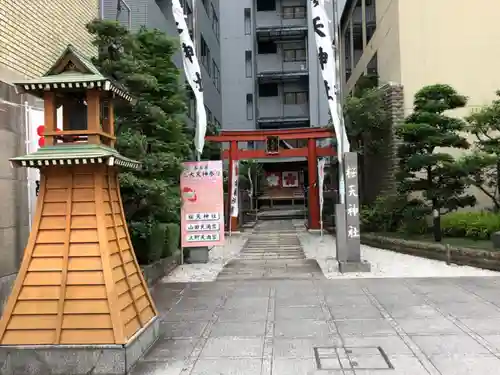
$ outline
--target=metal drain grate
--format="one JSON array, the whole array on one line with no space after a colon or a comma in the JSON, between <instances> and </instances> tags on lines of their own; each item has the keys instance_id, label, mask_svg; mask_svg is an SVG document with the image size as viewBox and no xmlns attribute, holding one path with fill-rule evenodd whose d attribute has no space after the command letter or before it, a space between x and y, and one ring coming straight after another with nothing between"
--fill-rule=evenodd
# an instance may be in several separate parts
<instances>
[{"instance_id":1,"label":"metal drain grate","mask_svg":"<svg viewBox=\"0 0 500 375\"><path fill-rule=\"evenodd\" d=\"M354 370L373 370L394 369L387 355L381 347L314 347L314 352L318 371L319 370L337 370L341 369Z\"/></svg>"}]
</instances>

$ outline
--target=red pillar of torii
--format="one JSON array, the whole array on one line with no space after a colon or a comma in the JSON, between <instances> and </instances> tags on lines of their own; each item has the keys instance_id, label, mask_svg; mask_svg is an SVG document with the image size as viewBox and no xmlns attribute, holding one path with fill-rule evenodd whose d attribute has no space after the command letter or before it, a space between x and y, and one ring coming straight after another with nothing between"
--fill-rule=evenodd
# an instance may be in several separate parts
<instances>
[{"instance_id":1,"label":"red pillar of torii","mask_svg":"<svg viewBox=\"0 0 500 375\"><path fill-rule=\"evenodd\" d=\"M322 147L317 147L317 140L334 137L333 130L326 128L301 128L299 129L266 130L230 131L223 131L218 135L207 136L206 141L212 142L229 143L229 150L224 150L222 157L229 160L229 179L228 199L230 199L233 179L232 172L232 167L233 162L240 160L267 158L307 157L308 163L308 181L309 189L308 193L309 229L320 229L320 216L318 182L317 161L317 157L327 157L336 155L336 151L332 146ZM300 139L307 140L307 147L288 149L281 149L277 152L270 153L264 149L240 150L238 146L238 142L262 141L266 142L270 137L276 137L282 140L295 140ZM231 228L236 229L238 226L237 218L230 218L231 222Z\"/></svg>"}]
</instances>

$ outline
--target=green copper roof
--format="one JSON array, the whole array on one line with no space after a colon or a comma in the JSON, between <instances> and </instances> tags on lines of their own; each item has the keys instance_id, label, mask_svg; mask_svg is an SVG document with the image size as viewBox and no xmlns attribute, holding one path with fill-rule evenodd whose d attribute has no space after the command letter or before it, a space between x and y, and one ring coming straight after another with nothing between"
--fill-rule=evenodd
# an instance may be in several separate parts
<instances>
[{"instance_id":1,"label":"green copper roof","mask_svg":"<svg viewBox=\"0 0 500 375\"><path fill-rule=\"evenodd\" d=\"M92 62L71 45L68 45L64 52L47 72L41 77L14 82L18 93L26 92L39 97L43 97L43 93L48 90L67 89L86 89L99 88L106 91L112 91L119 97L133 103L135 102L124 86L112 79L103 75Z\"/></svg>"},{"instance_id":2,"label":"green copper roof","mask_svg":"<svg viewBox=\"0 0 500 375\"><path fill-rule=\"evenodd\" d=\"M104 164L121 166L136 169L141 169L141 163L137 161L127 158L118 153L115 149L103 145L85 144L61 144L63 145L48 146L42 147L36 152L26 155L9 159L16 167L39 167L51 165L95 164Z\"/></svg>"}]
</instances>

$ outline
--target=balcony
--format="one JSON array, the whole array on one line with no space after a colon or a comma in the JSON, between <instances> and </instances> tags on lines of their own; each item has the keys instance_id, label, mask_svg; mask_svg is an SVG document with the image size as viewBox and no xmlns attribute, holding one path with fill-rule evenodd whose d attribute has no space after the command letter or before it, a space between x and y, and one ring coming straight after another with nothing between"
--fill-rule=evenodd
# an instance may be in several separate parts
<instances>
[{"instance_id":1,"label":"balcony","mask_svg":"<svg viewBox=\"0 0 500 375\"><path fill-rule=\"evenodd\" d=\"M274 10L259 11L259 7L257 7L256 18L256 32L258 40L287 40L291 39L304 38L307 33L308 26L307 23L307 5L289 5L287 0L275 1Z\"/></svg>"},{"instance_id":2,"label":"balcony","mask_svg":"<svg viewBox=\"0 0 500 375\"><path fill-rule=\"evenodd\" d=\"M264 83L259 85L259 95L257 105L257 122L260 128L265 129L280 127L307 127L309 120L309 111L308 88L306 85L298 83L286 83L282 84L270 83Z\"/></svg>"},{"instance_id":3,"label":"balcony","mask_svg":"<svg viewBox=\"0 0 500 375\"><path fill-rule=\"evenodd\" d=\"M257 76L260 82L296 81L298 80L307 79L309 73L308 66L306 45L305 40L298 40L290 42L286 42L278 44L273 41L267 42L258 42L258 53L256 56Z\"/></svg>"}]
</instances>

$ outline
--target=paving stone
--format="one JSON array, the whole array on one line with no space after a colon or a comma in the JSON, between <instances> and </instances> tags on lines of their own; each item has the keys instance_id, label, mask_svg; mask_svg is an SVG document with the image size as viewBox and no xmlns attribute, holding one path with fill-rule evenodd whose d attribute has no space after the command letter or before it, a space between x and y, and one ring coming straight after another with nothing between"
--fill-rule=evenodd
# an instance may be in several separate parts
<instances>
[{"instance_id":1,"label":"paving stone","mask_svg":"<svg viewBox=\"0 0 500 375\"><path fill-rule=\"evenodd\" d=\"M500 319L500 310L490 304L485 303L478 301L474 303L469 302L465 303L448 303L444 305L437 306L444 312L452 315L457 318L478 318L476 319L484 318L488 318L490 319L495 318Z\"/></svg>"},{"instance_id":2,"label":"paving stone","mask_svg":"<svg viewBox=\"0 0 500 375\"><path fill-rule=\"evenodd\" d=\"M199 339L159 339L145 357L146 361L156 360L163 361L167 359L184 359L189 357Z\"/></svg>"},{"instance_id":3,"label":"paving stone","mask_svg":"<svg viewBox=\"0 0 500 375\"><path fill-rule=\"evenodd\" d=\"M440 313L431 306L427 305L410 305L406 306L400 304L396 305L384 305L384 307L387 311L393 318L400 319L406 318L407 319L421 319L437 317L443 317Z\"/></svg>"},{"instance_id":4,"label":"paving stone","mask_svg":"<svg viewBox=\"0 0 500 375\"><path fill-rule=\"evenodd\" d=\"M247 308L225 309L218 311L218 322L224 322L241 321L243 315L245 317L245 321L249 322L262 321L266 321L268 312L267 311L267 306L259 306L257 307Z\"/></svg>"},{"instance_id":5,"label":"paving stone","mask_svg":"<svg viewBox=\"0 0 500 375\"><path fill-rule=\"evenodd\" d=\"M429 375L429 372L424 368L422 364L418 359L413 356L390 356L389 359L394 368L395 369L379 370L381 369L373 370L367 370L359 369L355 371L355 375L420 375ZM346 372L346 375L354 375L349 373ZM437 375L437 372L433 373Z\"/></svg>"},{"instance_id":6,"label":"paving stone","mask_svg":"<svg viewBox=\"0 0 500 375\"><path fill-rule=\"evenodd\" d=\"M161 322L160 328L163 337L168 338L193 338L200 337L207 326L209 321L183 321L181 322Z\"/></svg>"},{"instance_id":7,"label":"paving stone","mask_svg":"<svg viewBox=\"0 0 500 375\"><path fill-rule=\"evenodd\" d=\"M381 312L376 307L363 305L355 305L351 306L335 306L330 308L330 312L335 320L340 320L357 319L355 320L364 319L381 319L382 317Z\"/></svg>"},{"instance_id":8,"label":"paving stone","mask_svg":"<svg viewBox=\"0 0 500 375\"><path fill-rule=\"evenodd\" d=\"M188 309L186 310L179 310L169 311L160 315L161 319L166 322L194 321L207 321L211 319L213 315L215 309L205 310L192 310Z\"/></svg>"},{"instance_id":9,"label":"paving stone","mask_svg":"<svg viewBox=\"0 0 500 375\"><path fill-rule=\"evenodd\" d=\"M486 340L486 342L490 344L496 351L496 353L500 353L500 335L498 334L496 335L482 335L482 338Z\"/></svg>"},{"instance_id":10,"label":"paving stone","mask_svg":"<svg viewBox=\"0 0 500 375\"><path fill-rule=\"evenodd\" d=\"M214 337L208 339L201 353L201 357L235 357L239 358L256 357L262 358L264 342L263 338L252 338L230 337Z\"/></svg>"},{"instance_id":11,"label":"paving stone","mask_svg":"<svg viewBox=\"0 0 500 375\"><path fill-rule=\"evenodd\" d=\"M180 375L185 365L183 361L169 362L164 362L156 361L154 362L139 362L132 370L131 375Z\"/></svg>"},{"instance_id":12,"label":"paving stone","mask_svg":"<svg viewBox=\"0 0 500 375\"><path fill-rule=\"evenodd\" d=\"M285 358L278 358L273 361L272 375L301 375L310 374L317 370L317 366L316 361L312 358L293 359Z\"/></svg>"},{"instance_id":13,"label":"paving stone","mask_svg":"<svg viewBox=\"0 0 500 375\"><path fill-rule=\"evenodd\" d=\"M426 355L430 356L440 354L444 355L459 354L469 355L474 354L489 354L488 350L468 335L463 334L461 335L452 335L440 336L436 335L422 336L411 336L412 340L419 346Z\"/></svg>"},{"instance_id":14,"label":"paving stone","mask_svg":"<svg viewBox=\"0 0 500 375\"><path fill-rule=\"evenodd\" d=\"M368 337L346 336L342 339L344 339L344 345L347 347L381 347L388 356L397 355L412 355L412 351L399 336L388 336Z\"/></svg>"},{"instance_id":15,"label":"paving stone","mask_svg":"<svg viewBox=\"0 0 500 375\"><path fill-rule=\"evenodd\" d=\"M211 359L205 359L201 358L196 363L190 375L260 375L261 371L262 361L261 359L229 359L225 358ZM163 375L161 372L157 375Z\"/></svg>"},{"instance_id":16,"label":"paving stone","mask_svg":"<svg viewBox=\"0 0 500 375\"><path fill-rule=\"evenodd\" d=\"M331 335L328 324L324 321L304 320L280 320L275 323L275 336L278 337L300 338L315 337L327 337Z\"/></svg>"},{"instance_id":17,"label":"paving stone","mask_svg":"<svg viewBox=\"0 0 500 375\"><path fill-rule=\"evenodd\" d=\"M277 306L275 316L275 320L285 320L296 319L294 320L305 319L320 320L325 319L325 314L322 309L318 306L294 307L289 307Z\"/></svg>"},{"instance_id":18,"label":"paving stone","mask_svg":"<svg viewBox=\"0 0 500 375\"><path fill-rule=\"evenodd\" d=\"M352 320L336 321L335 323L341 336L382 336L395 335L397 334L393 327L386 321L382 319L371 319L369 320Z\"/></svg>"},{"instance_id":19,"label":"paving stone","mask_svg":"<svg viewBox=\"0 0 500 375\"><path fill-rule=\"evenodd\" d=\"M409 335L439 335L437 334L446 335L461 334L464 332L450 321L444 318L428 318L424 319L397 319L397 322L402 329Z\"/></svg>"},{"instance_id":20,"label":"paving stone","mask_svg":"<svg viewBox=\"0 0 500 375\"><path fill-rule=\"evenodd\" d=\"M485 355L480 355L468 356L458 355L450 356L438 355L430 358L432 362L440 372L443 375L462 375L497 374L500 367L500 361L497 357Z\"/></svg>"},{"instance_id":21,"label":"paving stone","mask_svg":"<svg viewBox=\"0 0 500 375\"><path fill-rule=\"evenodd\" d=\"M215 337L226 336L253 337L260 337L264 336L266 324L265 321L250 322L244 321L238 322L218 322L213 325L211 333L211 336Z\"/></svg>"},{"instance_id":22,"label":"paving stone","mask_svg":"<svg viewBox=\"0 0 500 375\"><path fill-rule=\"evenodd\" d=\"M339 337L331 336L332 337L316 338L296 338L292 339L288 338L275 338L273 344L273 354L274 358L314 358L314 347L323 347L340 346L342 343Z\"/></svg>"}]
</instances>

